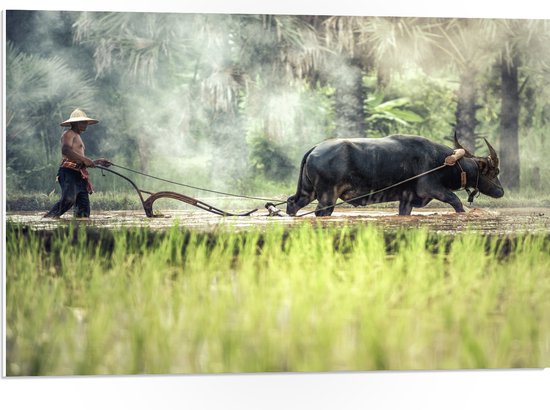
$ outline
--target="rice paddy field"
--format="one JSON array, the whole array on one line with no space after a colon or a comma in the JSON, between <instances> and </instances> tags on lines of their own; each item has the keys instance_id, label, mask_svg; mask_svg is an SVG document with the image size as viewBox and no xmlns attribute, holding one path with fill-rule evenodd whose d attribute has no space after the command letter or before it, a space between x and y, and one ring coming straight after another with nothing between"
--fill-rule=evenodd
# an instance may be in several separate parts
<instances>
[{"instance_id":1,"label":"rice paddy field","mask_svg":"<svg viewBox=\"0 0 550 410\"><path fill-rule=\"evenodd\" d=\"M55 375L184 374L507 368L550 367L550 242L548 210L537 209L509 219L505 212L484 212L459 218L449 213L418 214L408 218L340 213L331 218L286 219L257 217L258 221L205 216L206 224L192 225L205 214L161 219L145 224L131 224L129 220L145 221L144 217L99 214L87 222L68 219L46 223L34 214L8 215L6 230L6 359L8 376Z\"/></svg>"}]
</instances>

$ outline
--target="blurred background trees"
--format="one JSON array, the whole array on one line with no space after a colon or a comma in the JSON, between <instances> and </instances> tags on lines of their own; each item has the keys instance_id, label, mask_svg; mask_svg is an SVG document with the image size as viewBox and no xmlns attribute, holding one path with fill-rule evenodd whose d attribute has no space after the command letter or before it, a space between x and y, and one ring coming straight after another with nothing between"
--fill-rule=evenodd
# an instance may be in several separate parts
<instances>
[{"instance_id":1,"label":"blurred background trees","mask_svg":"<svg viewBox=\"0 0 550 410\"><path fill-rule=\"evenodd\" d=\"M550 168L546 160L550 145L546 137L550 110L547 87L550 77L550 33L548 21L471 19L185 14L25 11L7 11L6 98L7 193L23 191L51 192L59 159L60 124L76 106L102 121L84 134L87 152L92 157L104 156L120 164L165 177L211 188L225 188L243 193L270 191L291 193L303 153L314 144L331 137L380 137L393 133L419 134L448 144L455 128L463 144L474 151L485 136L500 152L502 182L511 190L550 189ZM121 180L95 177L97 189L128 189Z\"/></svg>"}]
</instances>

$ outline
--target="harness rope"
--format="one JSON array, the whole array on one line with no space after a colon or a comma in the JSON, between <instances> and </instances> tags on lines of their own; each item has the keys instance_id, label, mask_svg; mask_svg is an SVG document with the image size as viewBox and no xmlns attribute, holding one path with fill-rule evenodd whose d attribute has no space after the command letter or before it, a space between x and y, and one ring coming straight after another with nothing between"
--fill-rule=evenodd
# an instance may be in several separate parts
<instances>
[{"instance_id":1,"label":"harness rope","mask_svg":"<svg viewBox=\"0 0 550 410\"><path fill-rule=\"evenodd\" d=\"M336 207L367 197L375 195L439 170L445 167L458 164L461 170L461 189L465 188L469 195L468 202L472 203L474 197L479 191L477 186L479 181L479 168L478 171L476 186L472 193L466 187L466 174L459 162L459 161L465 153L455 150L454 154L446 158L444 164L422 173L393 184L387 187L352 198L336 204L324 207L295 216L302 217L320 211ZM178 182L155 176L120 165L111 163L112 166L150 178L176 185L203 191L227 196L264 201L268 201L265 207L269 210L270 216L279 215L280 211L275 207L288 202L287 201L277 202L278 200L260 197L241 195L208 189ZM132 183L138 192L147 192L139 189ZM102 166L97 168L104 169Z\"/></svg>"},{"instance_id":2,"label":"harness rope","mask_svg":"<svg viewBox=\"0 0 550 410\"><path fill-rule=\"evenodd\" d=\"M112 163L111 166L112 166L150 178L169 183L185 187L217 194L234 197L249 199L259 200L264 201L273 202L280 201L277 199L273 199L234 194L220 191L219 191L198 187L174 181L148 174L126 167L116 164ZM273 205L279 205L287 202L286 201L277 203Z\"/></svg>"}]
</instances>

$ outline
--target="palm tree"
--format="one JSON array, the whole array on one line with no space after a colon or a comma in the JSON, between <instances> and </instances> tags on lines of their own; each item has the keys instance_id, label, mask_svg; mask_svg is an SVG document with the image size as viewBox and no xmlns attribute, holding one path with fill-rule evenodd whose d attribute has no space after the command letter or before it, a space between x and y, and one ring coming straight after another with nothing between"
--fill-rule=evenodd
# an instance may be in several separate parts
<instances>
[{"instance_id":1,"label":"palm tree","mask_svg":"<svg viewBox=\"0 0 550 410\"><path fill-rule=\"evenodd\" d=\"M456 121L455 129L463 145L471 152L475 152L477 135L476 128L479 122L475 115L480 107L478 100L478 96L480 85L480 74L490 68L493 61L491 54L487 52L483 39L483 28L486 20L476 19L449 19L438 27L439 40L433 44L440 53L435 53L438 60L443 61L443 65L450 67L459 76L459 86L457 92L457 106L455 114Z\"/></svg>"},{"instance_id":2,"label":"palm tree","mask_svg":"<svg viewBox=\"0 0 550 410\"><path fill-rule=\"evenodd\" d=\"M448 65L459 77L459 87L457 93L456 123L455 128L464 146L474 152L477 135L476 128L479 123L476 117L476 111L481 107L478 102L478 95L480 88L480 74L490 72L496 66L499 72L501 105L500 112L500 141L501 161L503 172L501 180L506 187L514 189L519 188L519 144L518 140L520 97L521 90L519 80L522 64L531 66L535 71L544 69L549 63L545 47L549 40L550 28L548 20L456 19L440 19L438 24L433 25L432 32L435 36L431 42L433 50L432 58L423 62L423 66L427 68L426 64L434 66Z\"/></svg>"},{"instance_id":3,"label":"palm tree","mask_svg":"<svg viewBox=\"0 0 550 410\"><path fill-rule=\"evenodd\" d=\"M365 120L366 116L364 105L366 98L366 90L363 83L363 77L371 65L370 57L358 44L358 28L364 20L359 17L345 17L335 16L318 23L318 27L325 38L326 45L331 51L321 72L320 80L331 85L334 91L335 136L343 138L350 137L367 137L367 129Z\"/></svg>"},{"instance_id":4,"label":"palm tree","mask_svg":"<svg viewBox=\"0 0 550 410\"><path fill-rule=\"evenodd\" d=\"M48 168L54 168L59 160L59 138L61 134L59 124L76 106L86 109L92 105L96 90L91 80L86 78L84 74L69 67L60 57L44 58L19 51L12 43L8 41L6 51L6 156L8 173L14 178L8 178L8 181L16 181L15 186L10 186L9 189L40 189L54 184L44 182L53 179L53 173L38 172ZM32 175L33 178L17 179L17 175Z\"/></svg>"},{"instance_id":5,"label":"palm tree","mask_svg":"<svg viewBox=\"0 0 550 410\"><path fill-rule=\"evenodd\" d=\"M518 189L520 182L519 138L519 122L520 100L518 69L520 62L519 51L514 47L509 58L502 57L499 64L501 83L500 137L501 148L500 159L503 165L504 172L501 178L503 185L510 189Z\"/></svg>"},{"instance_id":6,"label":"palm tree","mask_svg":"<svg viewBox=\"0 0 550 410\"><path fill-rule=\"evenodd\" d=\"M479 123L476 117L476 112L481 107L478 103L479 75L490 67L494 58L487 52L482 39L482 28L484 20L478 19L414 18L389 19L394 24L384 30L384 25L376 24L371 28L374 49L380 61L379 66L383 73L391 73L395 68L415 64L429 74L444 70L451 70L458 78L458 87L456 94L455 128L464 146L474 153L477 137L476 128ZM396 32L400 35L391 34Z\"/></svg>"},{"instance_id":7,"label":"palm tree","mask_svg":"<svg viewBox=\"0 0 550 410\"><path fill-rule=\"evenodd\" d=\"M243 109L264 121L266 130L274 129L273 124L279 120L274 113L264 109L269 103L269 97L280 94L308 76L322 53L314 29L297 16L141 14L137 13L84 13L75 25L77 42L91 44L95 50L96 70L98 77L112 77L117 83L138 84L130 88L133 99L139 99L135 88L152 96L162 89L169 97L167 101L180 101L178 110L173 110L174 118L164 127L181 138L209 140L212 146L212 177L222 174L238 181L246 170L247 146ZM161 111L166 107L161 105L151 109ZM115 72L120 72L124 75L119 79Z\"/></svg>"},{"instance_id":8,"label":"palm tree","mask_svg":"<svg viewBox=\"0 0 550 410\"><path fill-rule=\"evenodd\" d=\"M113 104L118 102L117 107L110 115L109 122L126 124L119 139L128 161L137 154L138 166L146 170L154 158L165 157L164 164L179 161L181 156L187 154L185 148L206 136L212 136L218 142L212 145L218 147L233 139L226 134L231 128L223 124L236 116L236 97L239 88L227 66L227 37L213 35L214 31L221 34L228 23L229 17L225 20L215 15L206 15L151 13L105 13L83 12L75 23L75 43L89 45L94 51L96 78L101 80L112 88ZM164 144L151 144L151 139L163 135ZM126 147L137 147L128 151ZM238 128L235 121L233 129Z\"/></svg>"},{"instance_id":9,"label":"palm tree","mask_svg":"<svg viewBox=\"0 0 550 410\"><path fill-rule=\"evenodd\" d=\"M510 189L518 189L520 184L519 120L521 100L521 93L530 78L526 71L533 73L543 72L550 62L546 51L548 42L550 38L550 22L543 20L503 20L492 19L479 21L481 35L485 44L484 51L487 57L492 59L493 63L492 68L497 69L500 91L500 110L499 123L501 167L503 171L501 178L503 185ZM522 85L519 84L522 77Z\"/></svg>"},{"instance_id":10,"label":"palm tree","mask_svg":"<svg viewBox=\"0 0 550 410\"><path fill-rule=\"evenodd\" d=\"M386 17L344 17L338 16L330 18L325 22L327 45L335 50L335 59L339 64L341 73L337 71L331 79L335 89L335 101L336 111L341 117L341 134L352 133L366 136L365 112L366 90L363 84L363 77L366 73L376 70L379 88L384 89L393 72L424 60L432 51L429 46L435 41L434 27L440 24L436 19ZM334 79L343 78L348 80L339 82Z\"/></svg>"}]
</instances>

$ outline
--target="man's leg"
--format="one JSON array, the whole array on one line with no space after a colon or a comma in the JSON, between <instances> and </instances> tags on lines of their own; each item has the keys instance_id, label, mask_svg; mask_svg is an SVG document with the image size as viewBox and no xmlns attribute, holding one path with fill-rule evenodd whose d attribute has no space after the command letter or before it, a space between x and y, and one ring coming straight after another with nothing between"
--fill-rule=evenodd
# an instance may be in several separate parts
<instances>
[{"instance_id":1,"label":"man's leg","mask_svg":"<svg viewBox=\"0 0 550 410\"><path fill-rule=\"evenodd\" d=\"M90 215L90 208L89 195L86 188L86 182L82 179L78 186L78 192L76 196L76 200L74 208L74 216L78 218L88 218Z\"/></svg>"},{"instance_id":2,"label":"man's leg","mask_svg":"<svg viewBox=\"0 0 550 410\"><path fill-rule=\"evenodd\" d=\"M77 186L78 182L77 178L81 179L79 173L65 168L61 168L58 173L59 181L61 188L61 199L51 208L49 212L44 215L44 217L58 218L70 209L75 203L77 195Z\"/></svg>"}]
</instances>

